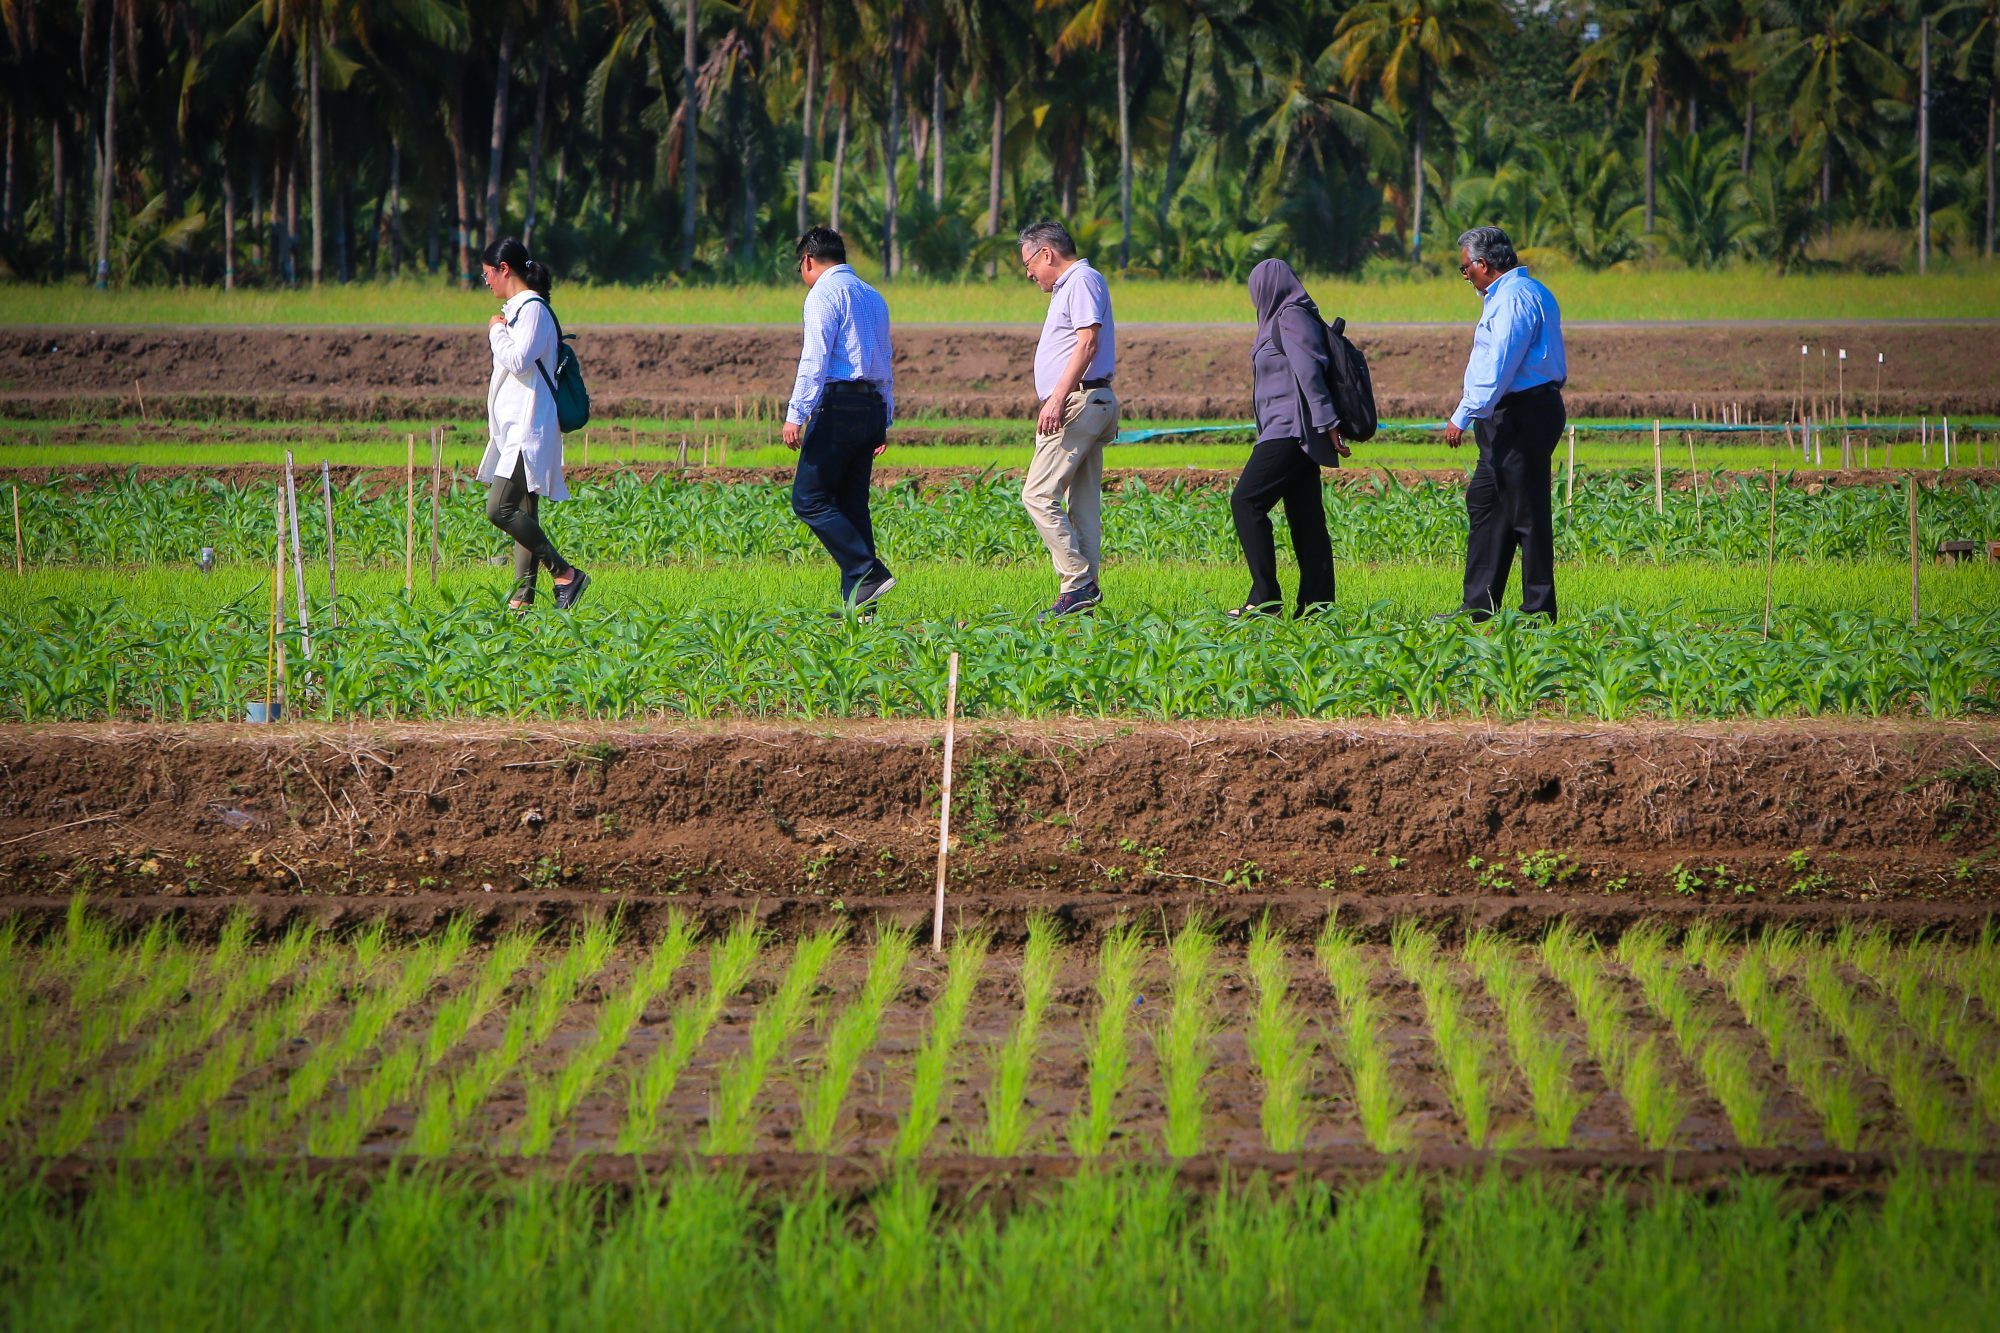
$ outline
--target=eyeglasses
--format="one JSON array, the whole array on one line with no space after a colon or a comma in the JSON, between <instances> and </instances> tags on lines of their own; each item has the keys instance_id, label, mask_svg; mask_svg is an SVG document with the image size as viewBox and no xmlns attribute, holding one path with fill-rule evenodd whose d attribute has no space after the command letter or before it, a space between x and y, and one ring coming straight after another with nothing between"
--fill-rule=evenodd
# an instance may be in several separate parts
<instances>
[{"instance_id":1,"label":"eyeglasses","mask_svg":"<svg viewBox=\"0 0 2000 1333\"><path fill-rule=\"evenodd\" d=\"M1482 264L1486 261L1480 260L1472 260L1461 263L1457 268L1462 277L1469 277L1469 272L1471 267L1476 264Z\"/></svg>"},{"instance_id":2,"label":"eyeglasses","mask_svg":"<svg viewBox=\"0 0 2000 1333\"><path fill-rule=\"evenodd\" d=\"M1034 264L1040 255L1049 251L1049 247L1043 246L1031 251L1022 257L1024 271L1031 271Z\"/></svg>"}]
</instances>

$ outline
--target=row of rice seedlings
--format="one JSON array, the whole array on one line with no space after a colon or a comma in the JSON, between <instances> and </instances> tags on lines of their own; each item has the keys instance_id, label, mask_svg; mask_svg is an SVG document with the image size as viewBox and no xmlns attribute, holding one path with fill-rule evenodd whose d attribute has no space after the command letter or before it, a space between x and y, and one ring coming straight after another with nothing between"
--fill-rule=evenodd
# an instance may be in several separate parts
<instances>
[{"instance_id":1,"label":"row of rice seedlings","mask_svg":"<svg viewBox=\"0 0 2000 1333\"><path fill-rule=\"evenodd\" d=\"M527 1086L525 1118L516 1135L516 1149L523 1155L538 1156L549 1151L557 1127L601 1082L613 1058L620 1051L653 999L666 990L675 974L694 950L696 930L679 908L670 910L664 933L624 991L601 1007L593 1037L575 1052L553 1079L532 1079Z\"/></svg>"},{"instance_id":2,"label":"row of rice seedlings","mask_svg":"<svg viewBox=\"0 0 2000 1333\"><path fill-rule=\"evenodd\" d=\"M945 987L935 1002L924 1042L912 1058L909 1103L891 1151L895 1158L907 1160L920 1156L932 1139L945 1111L945 1082L958 1039L986 958L989 940L977 931L961 931L954 939L948 954L948 974Z\"/></svg>"},{"instance_id":3,"label":"row of rice seedlings","mask_svg":"<svg viewBox=\"0 0 2000 1333\"><path fill-rule=\"evenodd\" d=\"M707 990L675 1007L667 1038L659 1043L640 1071L630 1079L627 1089L627 1111L617 1143L619 1152L641 1152L654 1145L659 1134L658 1115L692 1058L718 1020L728 1000L749 980L766 941L753 918L745 916L709 949Z\"/></svg>"},{"instance_id":4,"label":"row of rice seedlings","mask_svg":"<svg viewBox=\"0 0 2000 1333\"><path fill-rule=\"evenodd\" d=\"M1308 1115L1306 1100L1314 1046L1303 1017L1287 998L1290 985L1289 960L1283 935L1272 928L1267 914L1253 926L1245 959L1257 1002L1247 1043L1261 1084L1260 1123L1267 1148L1279 1152L1297 1152L1303 1144Z\"/></svg>"},{"instance_id":5,"label":"row of rice seedlings","mask_svg":"<svg viewBox=\"0 0 2000 1333\"><path fill-rule=\"evenodd\" d=\"M1938 977L1953 970L1943 950L1929 946L1920 957L1916 943L1904 950L1894 949L1885 931L1878 929L1857 932L1845 928L1835 943L1842 953L1894 1003L1898 1016L1927 1046L1942 1053L1965 1082L1981 1114L1989 1121L2000 1125L2000 1032L1975 1012L1970 992L1955 991Z\"/></svg>"},{"instance_id":6,"label":"row of rice seedlings","mask_svg":"<svg viewBox=\"0 0 2000 1333\"><path fill-rule=\"evenodd\" d=\"M1512 1058L1527 1080L1537 1143L1544 1148L1567 1148L1572 1142L1575 1123L1590 1099L1576 1084L1570 1039L1552 1029L1542 1005L1535 999L1539 972L1522 961L1519 951L1492 931L1478 931L1468 941L1464 951L1468 963L1499 1010Z\"/></svg>"},{"instance_id":7,"label":"row of rice seedlings","mask_svg":"<svg viewBox=\"0 0 2000 1333\"><path fill-rule=\"evenodd\" d=\"M1891 1100L1912 1138L1922 1148L1949 1148L1963 1146L1968 1138L1950 1094L1935 1074L1922 1046L1902 1030L1886 1007L1864 997L1839 974L1837 953L1823 947L1809 950L1797 968L1804 995L1860 1065L1886 1082Z\"/></svg>"},{"instance_id":8,"label":"row of rice seedlings","mask_svg":"<svg viewBox=\"0 0 2000 1333\"><path fill-rule=\"evenodd\" d=\"M1212 1002L1215 936L1200 913L1191 913L1168 943L1169 983L1169 1010L1152 1034L1167 1115L1163 1143L1168 1154L1180 1158L1202 1151L1205 1101L1202 1082L1212 1064L1216 1022Z\"/></svg>"},{"instance_id":9,"label":"row of rice seedlings","mask_svg":"<svg viewBox=\"0 0 2000 1333\"><path fill-rule=\"evenodd\" d=\"M1446 959L1440 956L1437 937L1408 917L1392 927L1391 953L1397 967L1418 989L1433 1040L1439 1052L1451 1103L1460 1116L1470 1143L1477 1148L1487 1146L1493 1133L1493 1089L1489 1076L1491 1054L1486 1039L1466 1015Z\"/></svg>"},{"instance_id":10,"label":"row of rice seedlings","mask_svg":"<svg viewBox=\"0 0 2000 1333\"><path fill-rule=\"evenodd\" d=\"M1057 926L1052 916L1038 912L1030 916L1021 972L1022 1006L1014 1027L993 1056L991 1081L985 1096L986 1120L975 1149L988 1156L1013 1156L1029 1150L1035 1120L1027 1104L1027 1092L1048 1006L1052 1000L1059 957Z\"/></svg>"},{"instance_id":11,"label":"row of rice seedlings","mask_svg":"<svg viewBox=\"0 0 2000 1333\"><path fill-rule=\"evenodd\" d=\"M336 996L351 965L351 957L341 952L323 954L280 1003L260 1014L247 1032L235 1034L208 1050L200 1064L168 1095L150 1102L134 1123L121 1150L130 1155L151 1156L164 1150L195 1118L211 1110L235 1086L243 1069L256 1070L269 1061L286 1039L302 1031ZM209 1141L211 1153L223 1148L211 1124Z\"/></svg>"},{"instance_id":12,"label":"row of rice seedlings","mask_svg":"<svg viewBox=\"0 0 2000 1333\"><path fill-rule=\"evenodd\" d=\"M1626 1102L1631 1126L1645 1148L1655 1150L1671 1147L1688 1112L1688 1096L1673 1073L1671 1058L1655 1035L1640 1040L1630 1031L1625 1012L1626 1002L1616 981L1604 968L1601 950L1566 921L1542 939L1543 964L1568 991L1585 1030L1591 1052Z\"/></svg>"},{"instance_id":13,"label":"row of rice seedlings","mask_svg":"<svg viewBox=\"0 0 2000 1333\"><path fill-rule=\"evenodd\" d=\"M793 958L776 991L759 1007L751 1023L748 1049L738 1053L720 1069L711 1099L709 1124L703 1150L709 1154L747 1153L754 1144L759 1121L755 1103L773 1063L811 1019L813 997L819 978L837 951L844 931L837 928L802 937L794 947Z\"/></svg>"},{"instance_id":14,"label":"row of rice seedlings","mask_svg":"<svg viewBox=\"0 0 2000 1333\"><path fill-rule=\"evenodd\" d=\"M1107 1152L1116 1122L1116 1102L1128 1079L1130 1062L1129 1031L1131 1012L1137 999L1137 975L1146 955L1143 940L1130 925L1108 931L1100 946L1096 990L1100 1001L1092 1025L1087 1057L1085 1101L1069 1118L1066 1135L1072 1152L1079 1157L1097 1157Z\"/></svg>"},{"instance_id":15,"label":"row of rice seedlings","mask_svg":"<svg viewBox=\"0 0 2000 1333\"><path fill-rule=\"evenodd\" d=\"M1648 922L1625 932L1617 943L1617 957L1636 979L1650 1008L1667 1022L1684 1061L1700 1071L1709 1092L1722 1107L1738 1143L1747 1148L1769 1147L1772 1141L1765 1093L1753 1070L1749 1051L1733 1036L1718 1032L1715 1019L1681 975L1690 964L1673 950L1663 925ZM1704 957L1714 936L1706 923L1697 923L1688 952Z\"/></svg>"},{"instance_id":16,"label":"row of rice seedlings","mask_svg":"<svg viewBox=\"0 0 2000 1333\"><path fill-rule=\"evenodd\" d=\"M912 949L911 933L895 927L885 927L879 932L859 995L840 1014L826 1035L816 1072L802 1076L799 1082L800 1123L795 1136L796 1145L805 1151L822 1153L833 1151L840 1112L864 1056L873 1049L885 1010L900 988Z\"/></svg>"},{"instance_id":17,"label":"row of rice seedlings","mask_svg":"<svg viewBox=\"0 0 2000 1333\"><path fill-rule=\"evenodd\" d=\"M412 1098L426 1076L502 999L509 985L528 961L538 937L532 932L516 929L496 941L467 988L440 1005L425 1036L404 1042L382 1060L350 1093L338 1110L317 1114L306 1135L310 1152L324 1156L350 1156L358 1151L370 1126L390 1107Z\"/></svg>"},{"instance_id":18,"label":"row of rice seedlings","mask_svg":"<svg viewBox=\"0 0 2000 1333\"><path fill-rule=\"evenodd\" d=\"M529 1053L540 1048L553 1032L565 1009L574 1002L584 985L603 968L617 942L618 921L596 916L586 921L548 972L510 1011L500 1044L483 1051L449 1076L429 1083L411 1135L410 1148L421 1155L436 1156L452 1151L460 1131Z\"/></svg>"},{"instance_id":19,"label":"row of rice seedlings","mask_svg":"<svg viewBox=\"0 0 2000 1333\"><path fill-rule=\"evenodd\" d=\"M1342 1011L1344 1034L1341 1056L1354 1086L1354 1097L1365 1137L1378 1152L1396 1151L1406 1145L1407 1134L1398 1122L1403 1104L1391 1073L1387 1043L1381 1031L1380 1005L1370 988L1374 969L1353 931L1337 925L1331 915L1315 946L1317 960L1334 989Z\"/></svg>"},{"instance_id":20,"label":"row of rice seedlings","mask_svg":"<svg viewBox=\"0 0 2000 1333\"><path fill-rule=\"evenodd\" d=\"M1702 966L1711 979L1720 981L1752 1030L1762 1039L1768 1056L1782 1068L1786 1079L1820 1118L1822 1135L1830 1145L1847 1152L1858 1147L1863 1121L1860 1095L1848 1065L1817 1030L1814 1023L1779 985L1762 946L1744 948L1732 963L1724 950L1710 950L1704 957Z\"/></svg>"}]
</instances>

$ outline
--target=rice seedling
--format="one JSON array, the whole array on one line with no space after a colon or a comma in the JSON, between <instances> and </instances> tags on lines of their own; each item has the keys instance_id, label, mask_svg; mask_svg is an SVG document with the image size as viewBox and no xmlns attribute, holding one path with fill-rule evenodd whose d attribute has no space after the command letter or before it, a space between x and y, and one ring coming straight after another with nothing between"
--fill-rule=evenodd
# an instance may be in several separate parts
<instances>
[{"instance_id":1,"label":"rice seedling","mask_svg":"<svg viewBox=\"0 0 2000 1333\"><path fill-rule=\"evenodd\" d=\"M1394 1152L1406 1145L1407 1135L1398 1121L1403 1103L1392 1076L1386 1040L1380 1031L1380 1006L1370 987L1374 969L1353 932L1338 925L1331 914L1315 945L1316 959L1335 990L1344 1024L1342 1058L1354 1087L1354 1099L1366 1139L1379 1152Z\"/></svg>"},{"instance_id":2,"label":"rice seedling","mask_svg":"<svg viewBox=\"0 0 2000 1333\"><path fill-rule=\"evenodd\" d=\"M910 932L886 926L878 934L861 991L834 1022L823 1045L817 1071L799 1079L800 1124L795 1136L797 1146L806 1151L824 1153L834 1150L840 1112L864 1055L874 1047L883 1013L900 988L913 945Z\"/></svg>"},{"instance_id":3,"label":"rice seedling","mask_svg":"<svg viewBox=\"0 0 2000 1333\"><path fill-rule=\"evenodd\" d=\"M1852 950L1848 956L1893 1003L1898 1017L1926 1046L1943 1054L1966 1084L1980 1113L1991 1123L2000 1124L2000 1031L1974 1011L1972 994L1954 990L1933 974L1961 970L1947 962L1938 949L1913 943L1901 952L1888 948L1885 936L1883 946Z\"/></svg>"},{"instance_id":4,"label":"rice seedling","mask_svg":"<svg viewBox=\"0 0 2000 1333\"><path fill-rule=\"evenodd\" d=\"M1626 1000L1614 978L1604 968L1601 950L1565 921L1543 938L1542 949L1545 965L1567 988L1585 1029L1592 1052L1625 1101L1632 1128L1646 1148L1656 1150L1672 1146L1689 1111L1689 1099L1673 1071L1673 1060L1656 1037L1637 1038L1626 1020Z\"/></svg>"},{"instance_id":5,"label":"rice seedling","mask_svg":"<svg viewBox=\"0 0 2000 1333\"><path fill-rule=\"evenodd\" d=\"M720 1016L729 999L748 981L765 943L753 917L745 916L709 948L708 987L700 994L675 1007L667 1035L627 1086L627 1113L619 1134L618 1152L641 1152L656 1143L659 1111L673 1091L685 1069Z\"/></svg>"},{"instance_id":6,"label":"rice seedling","mask_svg":"<svg viewBox=\"0 0 2000 1333\"><path fill-rule=\"evenodd\" d=\"M915 1159L926 1150L945 1111L945 1082L963 1024L987 956L988 939L977 931L960 931L954 938L948 957L948 974L945 987L934 1002L930 1024L923 1043L912 1059L910 1074L910 1100L890 1153L894 1159Z\"/></svg>"},{"instance_id":7,"label":"rice seedling","mask_svg":"<svg viewBox=\"0 0 2000 1333\"><path fill-rule=\"evenodd\" d=\"M672 978L694 950L695 928L678 908L670 910L662 937L638 968L626 989L601 1007L593 1037L579 1048L552 1079L531 1079L528 1083L524 1118L515 1135L517 1151L525 1156L541 1156L551 1148L556 1128L600 1083L612 1059L621 1050L649 1004L671 984Z\"/></svg>"},{"instance_id":8,"label":"rice seedling","mask_svg":"<svg viewBox=\"0 0 2000 1333\"><path fill-rule=\"evenodd\" d=\"M617 941L618 919L595 916L587 920L552 967L509 1014L500 1044L481 1052L450 1076L429 1084L412 1132L410 1148L421 1155L442 1155L452 1150L459 1134L491 1095L528 1054L546 1042L561 1016L587 981L603 967Z\"/></svg>"},{"instance_id":9,"label":"rice seedling","mask_svg":"<svg viewBox=\"0 0 2000 1333\"><path fill-rule=\"evenodd\" d=\"M1967 1138L1948 1092L1921 1046L1900 1028L1884 1006L1862 996L1838 971L1837 957L1848 949L1838 945L1831 949L1812 949L1802 958L1801 983L1808 1000L1860 1065L1886 1082L1894 1106L1917 1145L1929 1148L1963 1147Z\"/></svg>"},{"instance_id":10,"label":"rice seedling","mask_svg":"<svg viewBox=\"0 0 2000 1333\"><path fill-rule=\"evenodd\" d=\"M1573 1055L1568 1039L1550 1028L1547 1015L1535 997L1537 974L1523 963L1517 950L1496 934L1483 931L1471 936L1464 951L1468 962L1501 1013L1511 1055L1528 1084L1537 1142L1544 1148L1570 1147L1575 1122L1590 1099L1575 1084Z\"/></svg>"},{"instance_id":11,"label":"rice seedling","mask_svg":"<svg viewBox=\"0 0 2000 1333\"><path fill-rule=\"evenodd\" d=\"M1204 1099L1202 1081L1212 1064L1215 1021L1212 1008L1214 933L1200 913L1193 912L1168 942L1169 1008L1152 1032L1166 1113L1164 1148L1171 1157L1191 1156L1202 1150Z\"/></svg>"},{"instance_id":12,"label":"rice seedling","mask_svg":"<svg viewBox=\"0 0 2000 1333\"><path fill-rule=\"evenodd\" d=\"M1128 1080L1130 1056L1128 1036L1131 1014L1138 997L1137 977L1146 952L1142 938L1131 925L1122 925L1107 932L1101 942L1096 986L1099 1004L1090 1029L1084 1104L1068 1119L1067 1135L1071 1151L1080 1157L1098 1157L1108 1151L1117 1116L1116 1101Z\"/></svg>"},{"instance_id":13,"label":"rice seedling","mask_svg":"<svg viewBox=\"0 0 2000 1333\"><path fill-rule=\"evenodd\" d=\"M748 1048L723 1065L711 1098L709 1123L703 1151L712 1155L747 1152L754 1144L759 1120L755 1104L771 1065L810 1019L811 1001L820 976L840 945L843 930L839 928L802 937L794 947L793 958L776 991L758 1009L751 1023Z\"/></svg>"},{"instance_id":14,"label":"rice seedling","mask_svg":"<svg viewBox=\"0 0 2000 1333\"><path fill-rule=\"evenodd\" d=\"M1053 918L1039 911L1030 916L1021 972L1022 1006L1014 1027L992 1058L992 1078L985 1096L986 1120L974 1147L988 1156L1014 1156L1028 1150L1035 1123L1027 1104L1027 1091L1046 1013L1052 997L1059 958L1058 928Z\"/></svg>"},{"instance_id":15,"label":"rice seedling","mask_svg":"<svg viewBox=\"0 0 2000 1333\"><path fill-rule=\"evenodd\" d=\"M1720 980L1752 1029L1762 1038L1768 1056L1782 1067L1787 1079L1820 1118L1825 1141L1844 1151L1857 1148L1863 1123L1860 1094L1848 1066L1814 1030L1810 1021L1779 986L1762 947L1745 948L1732 968L1719 956L1705 966L1711 978Z\"/></svg>"},{"instance_id":16,"label":"rice seedling","mask_svg":"<svg viewBox=\"0 0 2000 1333\"><path fill-rule=\"evenodd\" d=\"M309 1151L322 1156L352 1156L360 1147L368 1130L389 1107L408 1101L417 1091L425 1075L451 1052L470 1030L497 1006L517 973L526 965L538 937L532 932L516 929L495 942L468 988L440 1005L425 1036L405 1042L387 1054L353 1090L339 1110L316 1117L308 1132Z\"/></svg>"},{"instance_id":17,"label":"rice seedling","mask_svg":"<svg viewBox=\"0 0 2000 1333\"><path fill-rule=\"evenodd\" d=\"M1313 1046L1302 1016L1287 998L1290 985L1289 960L1282 933L1273 929L1267 912L1252 929L1245 962L1258 1000L1247 1042L1261 1081L1260 1122L1266 1146L1276 1152L1296 1152L1302 1147L1308 1115L1305 1096L1311 1072Z\"/></svg>"},{"instance_id":18,"label":"rice seedling","mask_svg":"<svg viewBox=\"0 0 2000 1333\"><path fill-rule=\"evenodd\" d=\"M1436 936L1407 917L1392 927L1391 954L1398 968L1417 987L1445 1074L1450 1101L1460 1117L1469 1141L1475 1147L1487 1146L1492 1134L1492 1088L1488 1077L1491 1057L1487 1041L1467 1017L1447 963L1440 953Z\"/></svg>"},{"instance_id":19,"label":"rice seedling","mask_svg":"<svg viewBox=\"0 0 2000 1333\"><path fill-rule=\"evenodd\" d=\"M1637 980L1648 1006L1668 1024L1683 1061L1700 1072L1708 1091L1721 1106L1739 1142L1746 1147L1768 1147L1766 1096L1752 1069L1749 1056L1732 1036L1716 1032L1716 1020L1685 981L1686 960L1676 957L1662 924L1644 923L1623 933L1617 947L1618 958ZM1712 949L1709 937L1696 942L1705 957Z\"/></svg>"}]
</instances>

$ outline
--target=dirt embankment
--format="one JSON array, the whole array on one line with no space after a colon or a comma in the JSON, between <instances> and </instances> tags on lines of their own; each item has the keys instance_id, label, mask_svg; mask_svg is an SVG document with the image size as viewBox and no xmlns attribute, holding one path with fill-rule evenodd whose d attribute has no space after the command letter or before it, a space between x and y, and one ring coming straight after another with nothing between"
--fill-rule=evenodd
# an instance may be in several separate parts
<instances>
[{"instance_id":1,"label":"dirt embankment","mask_svg":"<svg viewBox=\"0 0 2000 1333\"><path fill-rule=\"evenodd\" d=\"M1527 928L1559 912L1719 911L1743 921L1788 919L1821 905L1961 926L1984 915L2000 882L1999 729L1989 725L1824 722L1696 727L1418 724L1027 724L967 727L957 752L951 881L957 908L1014 928L1031 908L1060 908L1082 925L1189 899L1245 921L1264 908L1315 921L1336 901L1363 925L1405 910ZM0 732L0 875L17 906L53 911L78 886L152 910L385 913L421 920L460 908L508 914L583 910L615 889L641 914L676 903L723 912L749 905L801 922L858 910L924 915L934 869L939 758L935 724L738 725L647 729L376 726L372 728L82 727Z\"/></svg>"},{"instance_id":2,"label":"dirt embankment","mask_svg":"<svg viewBox=\"0 0 2000 1333\"><path fill-rule=\"evenodd\" d=\"M142 394L148 411L173 417L384 419L475 416L482 412L490 360L480 326L462 329L174 328L15 328L0 330L0 416L138 415ZM1791 408L1799 388L1800 344L1847 346L1852 356L1845 397L1851 414L2000 412L2000 322L1956 324L1852 325L1576 326L1567 332L1572 416L1676 415L1734 404L1753 417L1774 421ZM797 362L797 333L791 328L584 328L572 331L601 416L732 412L782 402ZM896 366L900 409L982 417L1023 417L1032 411L1033 328L908 326L897 332ZM1119 331L1118 389L1127 418L1241 419L1247 412L1248 326L1129 326ZM1455 402L1471 335L1467 325L1361 327L1352 332L1370 358L1379 407L1389 417L1439 417ZM1836 411L1834 370L1809 359L1805 391ZM1879 398L1872 375L1876 350L1889 356Z\"/></svg>"}]
</instances>

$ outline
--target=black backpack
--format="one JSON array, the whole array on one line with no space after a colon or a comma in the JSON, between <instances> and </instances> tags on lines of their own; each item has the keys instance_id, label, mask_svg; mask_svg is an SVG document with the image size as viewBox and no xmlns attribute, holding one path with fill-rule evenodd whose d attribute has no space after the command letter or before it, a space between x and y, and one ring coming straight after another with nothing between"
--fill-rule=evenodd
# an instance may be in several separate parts
<instances>
[{"instance_id":1,"label":"black backpack","mask_svg":"<svg viewBox=\"0 0 2000 1333\"><path fill-rule=\"evenodd\" d=\"M537 359L536 364L555 401L560 432L567 435L581 429L590 421L590 399L580 368L580 364L549 302L538 296L533 299L544 305L556 327L558 346L553 374Z\"/></svg>"},{"instance_id":2,"label":"black backpack","mask_svg":"<svg viewBox=\"0 0 2000 1333\"><path fill-rule=\"evenodd\" d=\"M1348 442L1366 442L1376 433L1379 422L1370 372L1364 354L1344 335L1345 319L1337 316L1327 328L1328 359L1325 383L1338 415L1341 437Z\"/></svg>"}]
</instances>

